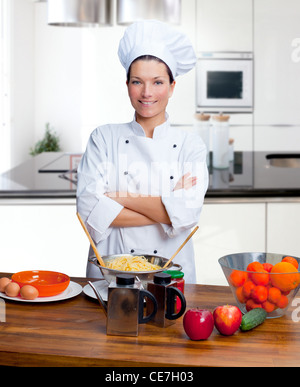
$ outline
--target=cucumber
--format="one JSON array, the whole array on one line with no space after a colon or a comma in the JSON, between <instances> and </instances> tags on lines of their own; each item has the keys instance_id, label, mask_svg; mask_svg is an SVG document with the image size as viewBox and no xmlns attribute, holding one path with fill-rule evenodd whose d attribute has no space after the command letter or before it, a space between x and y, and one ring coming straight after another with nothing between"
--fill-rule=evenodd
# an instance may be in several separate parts
<instances>
[{"instance_id":1,"label":"cucumber","mask_svg":"<svg viewBox=\"0 0 300 387\"><path fill-rule=\"evenodd\" d=\"M264 322L267 316L267 312L262 308L255 308L247 312L244 316L243 314L242 321L240 327L241 332L242 331L247 331L252 329L256 327Z\"/></svg>"}]
</instances>

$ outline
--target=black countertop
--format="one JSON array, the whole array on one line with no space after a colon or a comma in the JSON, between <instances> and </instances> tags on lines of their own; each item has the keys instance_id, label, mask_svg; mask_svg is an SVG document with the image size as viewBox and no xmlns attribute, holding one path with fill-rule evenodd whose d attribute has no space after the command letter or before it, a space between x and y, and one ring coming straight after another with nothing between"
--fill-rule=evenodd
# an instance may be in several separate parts
<instances>
[{"instance_id":1,"label":"black countertop","mask_svg":"<svg viewBox=\"0 0 300 387\"><path fill-rule=\"evenodd\" d=\"M211 167L211 160L209 165L210 175L210 182L206 198L255 197L300 197L300 154L289 154L281 152L235 152L233 161L228 169L218 170ZM76 170L82 154L58 153L49 152L33 157L26 162L7 172L0 175L0 198L76 198ZM291 164L290 168L276 165Z\"/></svg>"}]
</instances>

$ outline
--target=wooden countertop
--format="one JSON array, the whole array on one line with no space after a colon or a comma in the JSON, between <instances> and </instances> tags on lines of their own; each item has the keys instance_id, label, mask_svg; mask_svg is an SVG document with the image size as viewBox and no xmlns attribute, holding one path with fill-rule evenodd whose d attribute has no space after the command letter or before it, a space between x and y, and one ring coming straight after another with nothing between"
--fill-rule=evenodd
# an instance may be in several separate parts
<instances>
[{"instance_id":1,"label":"wooden countertop","mask_svg":"<svg viewBox=\"0 0 300 387\"><path fill-rule=\"evenodd\" d=\"M184 331L181 317L175 324L167 328L160 328L147 324L140 325L139 337L106 336L106 317L98 302L83 293L69 300L46 303L34 303L16 302L5 300L6 322L0 322L0 365L19 366L164 366L290 366L300 366L300 322L292 321L292 311L297 312L297 305L289 309L286 316L276 319L268 319L260 326L249 332L236 332L233 336L223 337L215 329L209 339L204 341L190 341ZM234 304L234 299L229 287L197 285L187 285L185 293L187 301L187 308L198 307L213 310L217 305ZM87 280L80 278L71 279L85 287ZM6 275L0 272L0 276Z\"/></svg>"}]
</instances>

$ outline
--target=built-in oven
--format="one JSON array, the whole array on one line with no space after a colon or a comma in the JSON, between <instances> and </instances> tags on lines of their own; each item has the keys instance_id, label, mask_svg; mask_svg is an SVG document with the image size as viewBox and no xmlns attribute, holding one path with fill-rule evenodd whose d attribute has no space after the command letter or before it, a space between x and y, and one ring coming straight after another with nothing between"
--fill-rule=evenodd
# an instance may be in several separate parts
<instances>
[{"instance_id":1,"label":"built-in oven","mask_svg":"<svg viewBox=\"0 0 300 387\"><path fill-rule=\"evenodd\" d=\"M253 111L253 54L250 52L200 52L198 56L196 71L196 90L197 112L227 112L225 113L239 112L244 113Z\"/></svg>"}]
</instances>

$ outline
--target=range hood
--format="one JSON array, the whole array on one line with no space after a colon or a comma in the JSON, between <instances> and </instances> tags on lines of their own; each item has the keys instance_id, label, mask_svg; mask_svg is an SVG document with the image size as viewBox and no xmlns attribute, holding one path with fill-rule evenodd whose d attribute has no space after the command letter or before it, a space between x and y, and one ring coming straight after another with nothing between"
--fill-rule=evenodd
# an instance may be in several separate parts
<instances>
[{"instance_id":1,"label":"range hood","mask_svg":"<svg viewBox=\"0 0 300 387\"><path fill-rule=\"evenodd\" d=\"M122 25L128 25L138 20L149 19L154 19L173 24L180 24L181 20L181 0L90 0L31 0L35 2L47 2L48 14L48 25L56 26L85 27L113 26L114 10L116 10L116 23Z\"/></svg>"},{"instance_id":2,"label":"range hood","mask_svg":"<svg viewBox=\"0 0 300 387\"><path fill-rule=\"evenodd\" d=\"M57 26L65 26L88 27L108 26L112 25L112 5L111 0L47 0L48 14L48 25Z\"/></svg>"},{"instance_id":3,"label":"range hood","mask_svg":"<svg viewBox=\"0 0 300 387\"><path fill-rule=\"evenodd\" d=\"M181 20L181 0L117 0L117 23L121 25L127 25L132 23L137 20L146 19L154 19L173 24L180 24Z\"/></svg>"}]
</instances>

